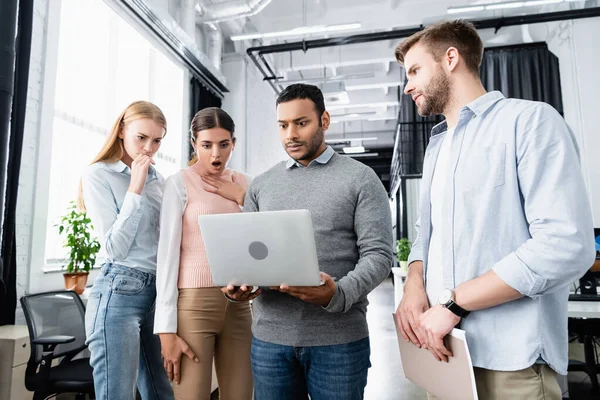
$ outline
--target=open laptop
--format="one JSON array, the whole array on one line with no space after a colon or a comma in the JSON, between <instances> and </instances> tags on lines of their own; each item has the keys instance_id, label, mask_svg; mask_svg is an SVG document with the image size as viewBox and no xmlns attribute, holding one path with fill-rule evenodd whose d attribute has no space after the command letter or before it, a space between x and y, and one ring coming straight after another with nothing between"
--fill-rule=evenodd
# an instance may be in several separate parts
<instances>
[{"instance_id":1,"label":"open laptop","mask_svg":"<svg viewBox=\"0 0 600 400\"><path fill-rule=\"evenodd\" d=\"M320 282L319 269L311 215L308 210L281 211L202 215L198 219L202 237L214 281L217 286L224 286L231 284L238 286L243 284L255 286L278 286L284 283L291 286L318 286Z\"/></svg>"}]
</instances>

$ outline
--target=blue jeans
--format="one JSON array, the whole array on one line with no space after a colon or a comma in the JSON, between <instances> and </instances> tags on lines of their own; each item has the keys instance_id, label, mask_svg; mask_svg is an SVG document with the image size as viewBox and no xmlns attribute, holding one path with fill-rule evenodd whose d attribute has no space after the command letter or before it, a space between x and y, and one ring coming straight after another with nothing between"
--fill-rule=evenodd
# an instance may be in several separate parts
<instances>
[{"instance_id":1,"label":"blue jeans","mask_svg":"<svg viewBox=\"0 0 600 400\"><path fill-rule=\"evenodd\" d=\"M90 363L93 369L93 373L96 396L97 400L136 399L136 385L143 399L174 399L173 392L162 363L160 340L153 334L154 308L156 292L154 275L131 268L107 263L102 267L101 274L96 278L88 299L85 319L87 344L91 353Z\"/></svg>"},{"instance_id":2,"label":"blue jeans","mask_svg":"<svg viewBox=\"0 0 600 400\"><path fill-rule=\"evenodd\" d=\"M368 337L355 342L340 345L305 347L293 347L269 343L253 338L251 353L252 368L254 379L254 400L306 400L309 394L312 400L362 400L364 396L364 391L367 381L368 369L370 365L370 343Z\"/></svg>"}]
</instances>

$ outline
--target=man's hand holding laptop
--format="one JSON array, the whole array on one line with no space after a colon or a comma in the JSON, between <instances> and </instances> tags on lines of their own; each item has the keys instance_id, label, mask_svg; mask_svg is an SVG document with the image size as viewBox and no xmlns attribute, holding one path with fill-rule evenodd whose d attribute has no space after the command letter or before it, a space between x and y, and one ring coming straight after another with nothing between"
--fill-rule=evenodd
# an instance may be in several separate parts
<instances>
[{"instance_id":1,"label":"man's hand holding laptop","mask_svg":"<svg viewBox=\"0 0 600 400\"><path fill-rule=\"evenodd\" d=\"M291 287L285 284L279 286L271 287L272 290L277 290L283 293L286 293L298 298L303 301L325 307L329 304L336 290L337 286L332 277L324 272L320 272L320 277L322 284L318 286L307 287L303 286L293 286Z\"/></svg>"},{"instance_id":2,"label":"man's hand holding laptop","mask_svg":"<svg viewBox=\"0 0 600 400\"><path fill-rule=\"evenodd\" d=\"M320 305L324 307L329 304L336 290L337 286L333 278L324 272L320 272L320 276L322 284L318 286L289 286L285 284L270 287L271 290L276 290L291 295L309 303ZM237 287L233 285L229 285L221 289L224 294L231 300L238 301L249 301L259 296L262 291L260 288L253 293L254 287L245 285Z\"/></svg>"}]
</instances>

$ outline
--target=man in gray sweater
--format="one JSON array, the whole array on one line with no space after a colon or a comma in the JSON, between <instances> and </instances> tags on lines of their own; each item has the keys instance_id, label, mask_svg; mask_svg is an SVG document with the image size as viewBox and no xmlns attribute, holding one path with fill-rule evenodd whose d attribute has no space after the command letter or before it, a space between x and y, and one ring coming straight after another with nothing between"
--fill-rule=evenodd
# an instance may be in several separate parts
<instances>
[{"instance_id":1,"label":"man in gray sweater","mask_svg":"<svg viewBox=\"0 0 600 400\"><path fill-rule=\"evenodd\" d=\"M287 87L277 98L277 111L280 140L290 158L287 162L281 162L254 179L247 193L244 208L245 212L307 209L311 211L321 276L324 284L318 287L289 287L285 285L265 291L253 301L253 328L252 361L256 400L306 399L309 394L312 400L362 400L370 361L369 333L366 319L367 295L389 275L393 257L390 207L384 186L372 169L347 156L339 155L325 143L324 135L330 124L330 115L325 109L323 94L315 85L296 84ZM229 292L230 297L238 298L239 292ZM289 257L303 257L300 253Z\"/></svg>"}]
</instances>

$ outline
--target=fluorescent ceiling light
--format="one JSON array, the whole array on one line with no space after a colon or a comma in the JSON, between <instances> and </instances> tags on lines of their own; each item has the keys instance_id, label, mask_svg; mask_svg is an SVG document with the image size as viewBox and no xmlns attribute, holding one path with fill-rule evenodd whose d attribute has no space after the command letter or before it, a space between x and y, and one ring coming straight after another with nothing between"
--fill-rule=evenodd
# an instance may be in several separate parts
<instances>
[{"instance_id":1,"label":"fluorescent ceiling light","mask_svg":"<svg viewBox=\"0 0 600 400\"><path fill-rule=\"evenodd\" d=\"M536 6L548 4L555 4L563 2L581 1L583 0L527 0L523 1L513 1L492 3L464 6L454 7L450 7L446 10L448 14L475 12L486 10L495 10L516 8Z\"/></svg>"},{"instance_id":2,"label":"fluorescent ceiling light","mask_svg":"<svg viewBox=\"0 0 600 400\"><path fill-rule=\"evenodd\" d=\"M322 70L324 66L330 68L336 68L352 66L357 66L374 64L383 63L395 63L397 62L395 58L385 57L387 58L378 58L364 59L354 60L335 62L324 64L317 64L305 65L293 66L285 68L280 69L280 71L287 72L301 71L312 70Z\"/></svg>"},{"instance_id":3,"label":"fluorescent ceiling light","mask_svg":"<svg viewBox=\"0 0 600 400\"><path fill-rule=\"evenodd\" d=\"M349 154L346 156L353 157L374 157L379 156L379 153L375 152L371 152L373 153L367 153L353 154Z\"/></svg>"},{"instance_id":4,"label":"fluorescent ceiling light","mask_svg":"<svg viewBox=\"0 0 600 400\"><path fill-rule=\"evenodd\" d=\"M365 149L364 146L354 146L350 147L344 147L343 149L344 153L349 154L365 153Z\"/></svg>"},{"instance_id":5,"label":"fluorescent ceiling light","mask_svg":"<svg viewBox=\"0 0 600 400\"><path fill-rule=\"evenodd\" d=\"M262 33L255 33L231 36L231 40L236 41L256 39L292 36L300 36L321 33L327 33L359 29L362 25L359 23L352 23L348 24L328 25L308 26L300 27L285 31Z\"/></svg>"},{"instance_id":6,"label":"fluorescent ceiling light","mask_svg":"<svg viewBox=\"0 0 600 400\"><path fill-rule=\"evenodd\" d=\"M558 3L562 2L562 0L530 0L523 3L525 3L524 6L534 6L547 4L551 4Z\"/></svg>"},{"instance_id":7,"label":"fluorescent ceiling light","mask_svg":"<svg viewBox=\"0 0 600 400\"><path fill-rule=\"evenodd\" d=\"M328 143L339 143L351 141L371 141L379 139L376 137L361 137L359 138L344 138L330 139L326 139L325 142Z\"/></svg>"},{"instance_id":8,"label":"fluorescent ceiling light","mask_svg":"<svg viewBox=\"0 0 600 400\"><path fill-rule=\"evenodd\" d=\"M519 8L524 6L524 2L509 2L505 3L497 3L486 5L485 8L487 10L508 9L511 8Z\"/></svg>"},{"instance_id":9,"label":"fluorescent ceiling light","mask_svg":"<svg viewBox=\"0 0 600 400\"><path fill-rule=\"evenodd\" d=\"M345 109L354 108L374 108L385 107L398 106L400 102L396 101L391 101L387 102L368 103L360 104L338 105L330 106L332 107L327 107L330 111L333 110Z\"/></svg>"},{"instance_id":10,"label":"fluorescent ceiling light","mask_svg":"<svg viewBox=\"0 0 600 400\"><path fill-rule=\"evenodd\" d=\"M486 8L483 6L468 6L466 7L454 7L448 8L447 12L448 14L452 14L464 12L473 12L482 11Z\"/></svg>"},{"instance_id":11,"label":"fluorescent ceiling light","mask_svg":"<svg viewBox=\"0 0 600 400\"><path fill-rule=\"evenodd\" d=\"M398 117L396 116L392 117L379 117L369 118L368 121L382 121L393 120L397 120Z\"/></svg>"},{"instance_id":12,"label":"fluorescent ceiling light","mask_svg":"<svg viewBox=\"0 0 600 400\"><path fill-rule=\"evenodd\" d=\"M278 84L287 84L289 85L299 83L304 83L313 82L317 83L321 82L326 83L340 81L344 81L354 79L363 79L372 78L376 75L372 72L367 73L363 73L347 75L326 76L322 76L313 78L295 79L290 80L282 79L277 79L276 82Z\"/></svg>"},{"instance_id":13,"label":"fluorescent ceiling light","mask_svg":"<svg viewBox=\"0 0 600 400\"><path fill-rule=\"evenodd\" d=\"M359 85L347 85L346 88L347 91L365 90L374 89L385 89L391 87L399 86L402 85L402 82L386 82L384 83L367 84Z\"/></svg>"}]
</instances>

